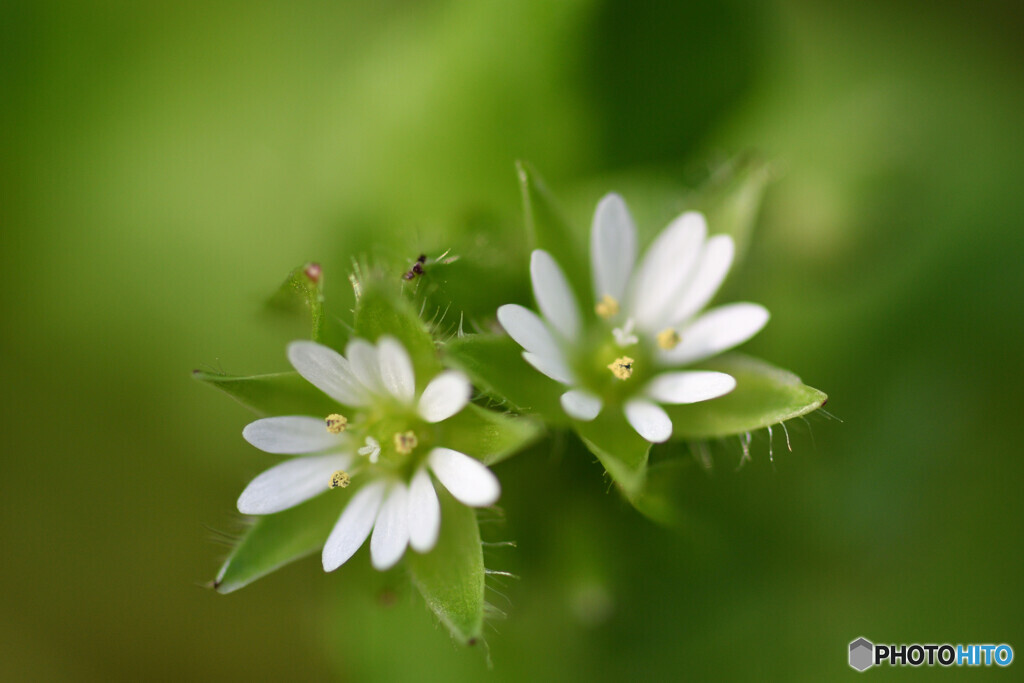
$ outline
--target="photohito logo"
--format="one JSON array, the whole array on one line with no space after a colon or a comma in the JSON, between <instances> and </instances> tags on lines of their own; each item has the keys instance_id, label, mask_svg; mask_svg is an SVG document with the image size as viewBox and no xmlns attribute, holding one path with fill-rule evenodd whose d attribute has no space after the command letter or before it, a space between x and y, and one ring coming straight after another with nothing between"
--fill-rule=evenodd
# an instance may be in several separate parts
<instances>
[{"instance_id":1,"label":"photohito logo","mask_svg":"<svg viewBox=\"0 0 1024 683\"><path fill-rule=\"evenodd\" d=\"M1013 660L1013 648L1006 644L995 645L991 644L902 644L876 645L862 637L849 643L849 666L861 672L873 666L885 664L892 666L933 666L937 664L944 667L954 666L1009 666Z\"/></svg>"}]
</instances>

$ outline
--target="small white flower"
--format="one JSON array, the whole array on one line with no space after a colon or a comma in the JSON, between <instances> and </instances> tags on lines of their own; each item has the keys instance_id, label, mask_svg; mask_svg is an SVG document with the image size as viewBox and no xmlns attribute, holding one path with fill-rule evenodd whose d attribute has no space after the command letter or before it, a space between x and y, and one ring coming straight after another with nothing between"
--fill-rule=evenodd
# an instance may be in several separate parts
<instances>
[{"instance_id":1,"label":"small white flower","mask_svg":"<svg viewBox=\"0 0 1024 683\"><path fill-rule=\"evenodd\" d=\"M258 449L275 454L305 454L285 461L257 476L243 491L237 503L240 513L259 515L275 513L297 505L336 486L347 486L350 479L366 481L350 500L324 545L322 559L326 572L338 568L359 549L372 532L370 547L372 565L381 571L392 567L403 555L407 545L424 554L435 546L440 528L440 507L432 475L460 502L473 508L495 504L500 494L500 483L486 466L470 456L434 443L435 425L462 411L472 393L468 379L459 371L445 370L432 379L417 398L413 367L406 349L395 339L385 336L375 345L358 338L348 344L345 356L315 342L297 341L288 346L289 360L302 377L344 406L355 411L348 417L335 413L325 419L302 416L271 417L255 421L244 428L243 437ZM355 450L352 435L365 436L365 445Z\"/></svg>"},{"instance_id":2,"label":"small white flower","mask_svg":"<svg viewBox=\"0 0 1024 683\"><path fill-rule=\"evenodd\" d=\"M735 378L720 372L667 370L698 362L747 341L765 326L770 315L764 307L751 303L733 303L699 314L718 290L731 265L735 248L728 235L708 236L704 216L688 211L671 222L655 239L637 267L636 229L622 198L610 193L597 204L590 239L594 313L584 317L561 268L546 250L535 250L530 260L533 290L541 315L514 303L498 308L498 319L512 338L524 348L523 357L540 372L571 388L560 397L564 411L581 422L595 419L608 401L620 404L628 421L643 438L652 442L665 442L672 434L672 420L658 404L690 404L722 396L735 388ZM610 375L594 375L594 367L610 369ZM613 345L603 343L610 329Z\"/></svg>"}]
</instances>

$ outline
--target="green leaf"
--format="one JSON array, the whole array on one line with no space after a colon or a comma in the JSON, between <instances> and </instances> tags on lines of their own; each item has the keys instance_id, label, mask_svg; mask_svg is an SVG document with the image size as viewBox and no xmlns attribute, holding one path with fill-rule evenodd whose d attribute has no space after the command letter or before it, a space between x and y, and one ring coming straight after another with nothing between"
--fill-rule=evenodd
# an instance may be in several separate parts
<instances>
[{"instance_id":1,"label":"green leaf","mask_svg":"<svg viewBox=\"0 0 1024 683\"><path fill-rule=\"evenodd\" d=\"M694 483L695 464L693 458L674 458L669 460L655 463L648 468L647 479L644 486L631 501L636 509L654 521L667 526L679 527L688 519L683 507L683 502L690 499L686 492Z\"/></svg>"},{"instance_id":2,"label":"green leaf","mask_svg":"<svg viewBox=\"0 0 1024 683\"><path fill-rule=\"evenodd\" d=\"M751 155L745 155L735 158L717 168L709 179L687 202L688 208L704 212L711 234L730 234L737 248L733 267L741 260L745 253L758 215L766 187L775 175L773 167L761 159Z\"/></svg>"},{"instance_id":3,"label":"green leaf","mask_svg":"<svg viewBox=\"0 0 1024 683\"><path fill-rule=\"evenodd\" d=\"M375 343L382 335L390 335L400 341L409 353L415 370L417 385L421 390L441 369L431 334L414 307L397 286L393 287L386 283L368 278L355 282L357 299L354 326L355 335Z\"/></svg>"},{"instance_id":4,"label":"green leaf","mask_svg":"<svg viewBox=\"0 0 1024 683\"><path fill-rule=\"evenodd\" d=\"M228 394L244 406L259 415L309 415L318 416L327 415L337 410L337 404L296 373L292 372L245 376L233 376L194 370L193 377Z\"/></svg>"},{"instance_id":5,"label":"green leaf","mask_svg":"<svg viewBox=\"0 0 1024 683\"><path fill-rule=\"evenodd\" d=\"M220 569L212 585L219 593L231 593L293 561L309 555L322 547L352 492L338 490L328 492L293 508L274 514L257 517L254 523L242 537Z\"/></svg>"},{"instance_id":6,"label":"green leaf","mask_svg":"<svg viewBox=\"0 0 1024 683\"><path fill-rule=\"evenodd\" d=\"M440 537L434 549L422 555L410 550L406 555L413 581L430 608L447 627L455 639L464 644L474 644L482 634L484 605L484 585L485 575L481 541L475 511L459 503L442 487L437 488L442 510Z\"/></svg>"},{"instance_id":7,"label":"green leaf","mask_svg":"<svg viewBox=\"0 0 1024 683\"><path fill-rule=\"evenodd\" d=\"M454 339L445 343L443 350L448 363L466 373L483 393L521 413L534 413L542 415L550 425L568 425L568 420L560 406L558 396L565 390L561 385L540 373L522 358L522 348L508 336L486 335L475 334Z\"/></svg>"},{"instance_id":8,"label":"green leaf","mask_svg":"<svg viewBox=\"0 0 1024 683\"><path fill-rule=\"evenodd\" d=\"M517 166L522 196L525 224L529 241L532 247L547 250L560 265L574 290L578 301L585 302L590 300L589 281L589 268L586 256L590 251L584 247L584 232L575 230L565 218L564 213L536 171L527 163L518 161Z\"/></svg>"},{"instance_id":9,"label":"green leaf","mask_svg":"<svg viewBox=\"0 0 1024 683\"><path fill-rule=\"evenodd\" d=\"M319 341L324 320L323 272L318 263L306 263L292 271L278 290L267 302L268 309L291 313L301 311L308 311L311 323L311 339Z\"/></svg>"},{"instance_id":10,"label":"green leaf","mask_svg":"<svg viewBox=\"0 0 1024 683\"><path fill-rule=\"evenodd\" d=\"M543 423L532 417L515 417L508 414L489 410L470 404L458 414L441 423L445 431L441 445L473 456L488 465L492 465L518 452L538 439L543 433Z\"/></svg>"},{"instance_id":11,"label":"green leaf","mask_svg":"<svg viewBox=\"0 0 1024 683\"><path fill-rule=\"evenodd\" d=\"M673 439L702 439L729 436L763 428L810 413L823 405L828 398L823 392L803 384L797 375L754 358L737 353L731 353L700 364L696 368L728 373L737 380L737 387L730 393L720 398L693 404L666 407L673 423Z\"/></svg>"},{"instance_id":12,"label":"green leaf","mask_svg":"<svg viewBox=\"0 0 1024 683\"><path fill-rule=\"evenodd\" d=\"M602 411L596 419L590 422L573 422L577 432L587 447L600 461L608 473L630 501L642 490L646 476L648 456L651 444L639 436L628 423L620 410L608 408Z\"/></svg>"}]
</instances>

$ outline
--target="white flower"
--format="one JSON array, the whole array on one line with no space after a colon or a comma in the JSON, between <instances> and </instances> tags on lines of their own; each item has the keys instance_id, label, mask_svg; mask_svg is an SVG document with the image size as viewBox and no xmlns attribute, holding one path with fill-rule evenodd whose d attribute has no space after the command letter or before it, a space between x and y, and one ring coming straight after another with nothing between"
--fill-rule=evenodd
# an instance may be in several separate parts
<instances>
[{"instance_id":1,"label":"white flower","mask_svg":"<svg viewBox=\"0 0 1024 683\"><path fill-rule=\"evenodd\" d=\"M637 268L636 230L622 198L610 193L598 203L592 227L591 249L594 313L583 316L561 268L548 252L535 249L530 260L533 290L541 315L514 303L498 308L498 319L512 338L524 348L523 357L540 372L571 388L560 397L564 411L579 421L595 420L607 402L620 404L629 423L646 441L665 442L672 434L672 420L658 404L690 404L722 396L736 387L735 378L720 372L670 370L706 359L748 340L764 327L770 315L764 307L751 303L732 303L698 315L718 290L732 262L735 247L729 235L708 236L704 216L690 211L673 220L651 244Z\"/></svg>"},{"instance_id":2,"label":"white flower","mask_svg":"<svg viewBox=\"0 0 1024 683\"><path fill-rule=\"evenodd\" d=\"M348 486L349 479L366 481L346 506L323 548L322 559L326 572L338 568L354 554L371 534L370 547L372 566L382 571L395 565L408 545L421 554L433 549L440 530L440 506L431 474L461 503L475 508L495 504L500 494L500 483L486 466L468 455L435 444L435 425L460 412L470 400L471 386L462 372L445 370L432 379L417 398L413 367L406 349L395 339L384 336L375 346L359 338L348 343L346 357L323 345L308 341L294 341L288 348L289 361L304 378L345 407L355 409L350 419L338 414L322 418L295 416L265 418L246 425L242 436L258 449L275 454L305 454L288 460L258 475L243 491L238 501L239 512L256 515L269 514L290 508L332 488ZM365 445L356 451L352 435L365 436Z\"/></svg>"}]
</instances>

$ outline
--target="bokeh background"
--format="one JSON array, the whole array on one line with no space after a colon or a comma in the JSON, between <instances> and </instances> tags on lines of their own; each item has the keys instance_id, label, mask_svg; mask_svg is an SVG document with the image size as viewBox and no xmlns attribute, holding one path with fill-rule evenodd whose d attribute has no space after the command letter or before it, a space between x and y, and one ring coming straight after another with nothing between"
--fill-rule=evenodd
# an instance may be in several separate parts
<instances>
[{"instance_id":1,"label":"bokeh background","mask_svg":"<svg viewBox=\"0 0 1024 683\"><path fill-rule=\"evenodd\" d=\"M816 681L847 675L846 644L860 635L877 642L1007 642L1024 653L1022 400L1024 323L1024 53L1020 4L901 1L663 3L589 0L501 2L13 2L0 5L0 271L2 392L0 669L5 680L474 680L775 679ZM198 366L238 373L285 370L284 345L298 330L264 312L263 302L296 264L323 262L328 298L343 317L350 259L361 252L402 259L454 249L467 271L492 272L499 286L470 288L452 309L482 322L492 305L526 293L515 159L531 160L568 204L591 207L601 193L652 176L686 189L719 160L752 148L776 168L747 260L728 285L730 295L765 303L774 320L747 348L829 393L831 414L789 425L793 449L755 433L751 463L737 471L739 442L716 444L713 470L695 470L688 492L691 521L679 532L657 527L623 504L573 437L557 437L496 469L505 483L504 518L487 522L484 534L519 546L487 550L488 565L520 576L492 581L488 599L509 617L491 624L486 647L457 648L399 574L373 575L364 554L329 576L312 557L227 597L205 588L225 551L213 539L239 527L233 503L249 477L273 462L240 439L246 411L188 376Z\"/></svg>"}]
</instances>

